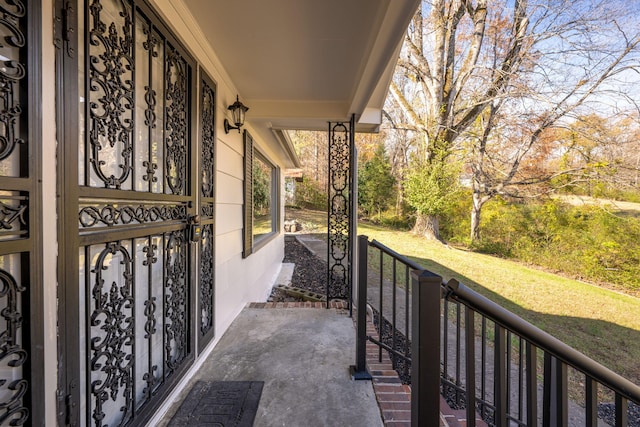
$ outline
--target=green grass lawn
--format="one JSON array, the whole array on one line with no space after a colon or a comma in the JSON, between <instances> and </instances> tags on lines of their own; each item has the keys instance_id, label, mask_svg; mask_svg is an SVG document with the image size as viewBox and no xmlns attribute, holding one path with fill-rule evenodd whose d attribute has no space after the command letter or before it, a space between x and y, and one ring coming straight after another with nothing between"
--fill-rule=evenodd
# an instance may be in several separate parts
<instances>
[{"instance_id":1,"label":"green grass lawn","mask_svg":"<svg viewBox=\"0 0 640 427\"><path fill-rule=\"evenodd\" d=\"M427 269L442 276L445 281L455 278L464 284L632 381L640 386L640 299L618 293L523 265L515 262L477 253L454 249L436 242L431 242L406 232L393 230L364 223L358 223L358 234L367 236L414 260ZM317 221L313 233L326 232L326 212L304 211L302 215L307 222Z\"/></svg>"}]
</instances>

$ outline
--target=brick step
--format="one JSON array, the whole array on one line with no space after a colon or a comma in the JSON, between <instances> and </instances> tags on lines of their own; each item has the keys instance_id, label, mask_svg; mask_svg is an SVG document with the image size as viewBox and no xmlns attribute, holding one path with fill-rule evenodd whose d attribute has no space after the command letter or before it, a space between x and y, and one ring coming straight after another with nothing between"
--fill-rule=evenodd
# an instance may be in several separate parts
<instances>
[{"instance_id":1,"label":"brick step","mask_svg":"<svg viewBox=\"0 0 640 427\"><path fill-rule=\"evenodd\" d=\"M441 416L449 427L467 427L467 416L465 410L453 410L448 404L445 399L441 395L440 400L440 406ZM486 423L482 420L478 414L476 414L476 427L488 427Z\"/></svg>"}]
</instances>

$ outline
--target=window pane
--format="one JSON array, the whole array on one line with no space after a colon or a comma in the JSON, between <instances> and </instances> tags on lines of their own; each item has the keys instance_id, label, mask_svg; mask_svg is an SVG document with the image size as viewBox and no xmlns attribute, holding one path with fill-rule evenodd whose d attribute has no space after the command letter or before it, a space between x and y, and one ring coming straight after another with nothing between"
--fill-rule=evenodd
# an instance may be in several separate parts
<instances>
[{"instance_id":1,"label":"window pane","mask_svg":"<svg viewBox=\"0 0 640 427\"><path fill-rule=\"evenodd\" d=\"M275 231L275 225L272 198L274 186L274 176L273 167L260 157L257 154L254 158L253 169L253 232L254 242L258 240L262 237Z\"/></svg>"}]
</instances>

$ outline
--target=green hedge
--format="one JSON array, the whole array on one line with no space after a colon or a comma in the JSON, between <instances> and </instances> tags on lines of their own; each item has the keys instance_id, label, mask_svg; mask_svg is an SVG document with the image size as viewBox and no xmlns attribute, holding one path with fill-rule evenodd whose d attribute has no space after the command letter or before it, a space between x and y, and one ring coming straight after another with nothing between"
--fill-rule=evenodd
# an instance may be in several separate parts
<instances>
[{"instance_id":1,"label":"green hedge","mask_svg":"<svg viewBox=\"0 0 640 427\"><path fill-rule=\"evenodd\" d=\"M611 284L635 292L640 291L640 218L630 216L620 216L596 206L571 206L553 200L523 204L509 203L503 200L495 200L486 204L482 212L481 240L473 245L474 250L533 264L591 282ZM466 223L467 227L464 233L468 234L468 220L461 216L465 206L462 201L445 221L449 240L463 242L469 239L462 234L464 228L452 225ZM467 209L466 217L470 216Z\"/></svg>"}]
</instances>

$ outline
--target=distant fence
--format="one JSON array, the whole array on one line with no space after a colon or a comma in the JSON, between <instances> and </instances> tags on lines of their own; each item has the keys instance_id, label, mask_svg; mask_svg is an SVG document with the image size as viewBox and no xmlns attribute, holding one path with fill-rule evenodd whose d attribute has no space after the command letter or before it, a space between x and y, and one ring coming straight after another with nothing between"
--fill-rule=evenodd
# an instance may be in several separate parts
<instances>
[{"instance_id":1,"label":"distant fence","mask_svg":"<svg viewBox=\"0 0 640 427\"><path fill-rule=\"evenodd\" d=\"M490 426L568 427L570 419L575 425L596 426L605 422L618 427L640 425L637 412L630 409L630 404L640 405L640 387L608 369L519 317L453 279L444 285L441 277L424 269L418 264L376 241L369 241L366 236L358 236L357 332L356 371L366 377L365 347L367 340L390 352L394 365L412 383L412 425L431 425L439 416L440 394L453 408L466 410L468 427L476 427L476 413ZM368 305L374 313L379 339L366 335L364 324Z\"/></svg>"}]
</instances>

